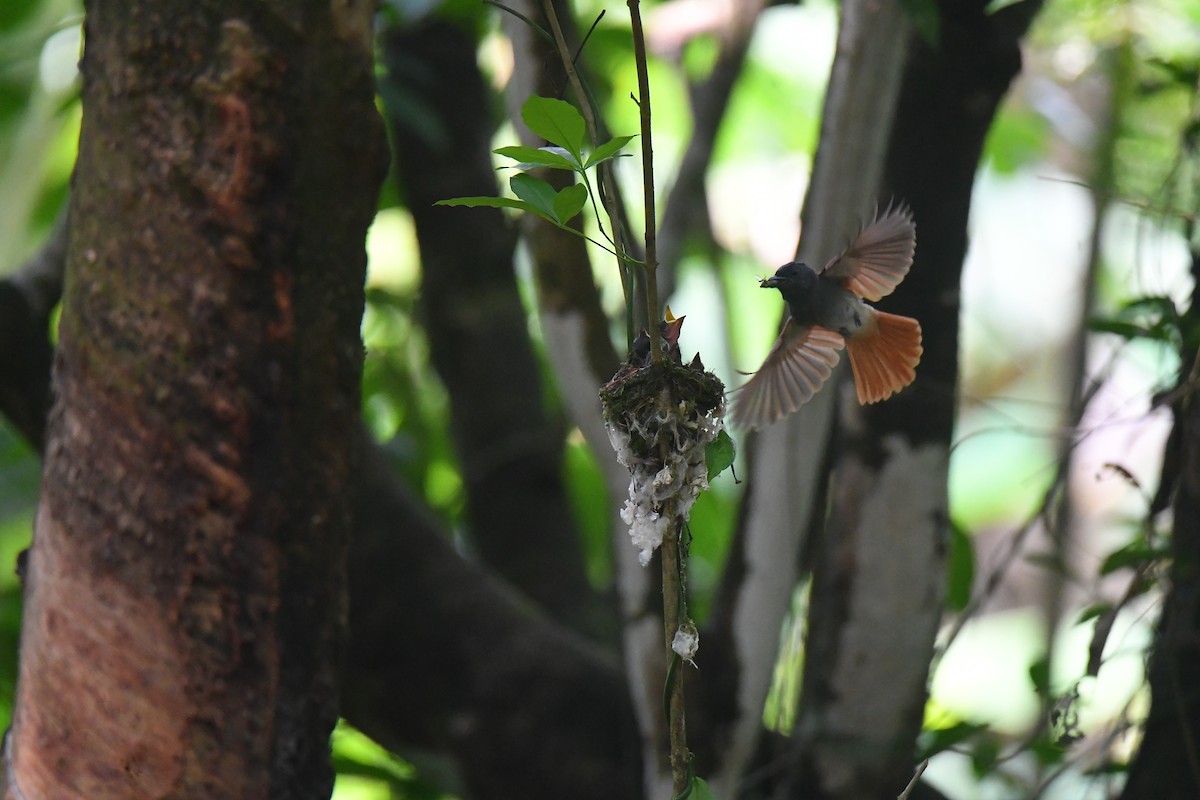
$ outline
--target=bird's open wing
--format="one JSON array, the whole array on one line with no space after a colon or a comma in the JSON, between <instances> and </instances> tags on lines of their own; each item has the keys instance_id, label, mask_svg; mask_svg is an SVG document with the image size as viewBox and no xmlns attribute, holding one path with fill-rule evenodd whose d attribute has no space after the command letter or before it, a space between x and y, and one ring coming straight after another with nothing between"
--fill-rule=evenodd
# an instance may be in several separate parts
<instances>
[{"instance_id":1,"label":"bird's open wing","mask_svg":"<svg viewBox=\"0 0 1200 800\"><path fill-rule=\"evenodd\" d=\"M732 416L735 425L751 429L763 427L792 412L809 400L828 378L839 359L838 351L844 346L844 340L838 333L819 327L802 327L790 319L760 368L736 393Z\"/></svg>"},{"instance_id":2,"label":"bird's open wing","mask_svg":"<svg viewBox=\"0 0 1200 800\"><path fill-rule=\"evenodd\" d=\"M903 279L911 266L915 249L915 224L910 210L904 204L894 208L890 207L863 228L846 250L828 262L821 271L822 276L842 280L845 287L866 300L877 301L891 293Z\"/></svg>"}]
</instances>

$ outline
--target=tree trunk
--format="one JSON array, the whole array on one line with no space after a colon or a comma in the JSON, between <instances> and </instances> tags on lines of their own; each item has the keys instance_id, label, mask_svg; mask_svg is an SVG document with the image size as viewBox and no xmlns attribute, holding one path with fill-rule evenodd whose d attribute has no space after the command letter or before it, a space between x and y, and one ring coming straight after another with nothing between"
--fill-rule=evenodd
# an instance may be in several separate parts
<instances>
[{"instance_id":1,"label":"tree trunk","mask_svg":"<svg viewBox=\"0 0 1200 800\"><path fill-rule=\"evenodd\" d=\"M68 271L54 381L56 397L47 431L43 488L28 566L16 711L6 750L6 798L327 797L332 783L326 744L337 714L337 662L345 634L344 571L362 352L359 334L365 261L363 245L386 152L372 98L370 6L292 2L270 14L260 4L92 3L87 10L82 68L84 117L72 199Z\"/></svg>"},{"instance_id":2,"label":"tree trunk","mask_svg":"<svg viewBox=\"0 0 1200 800\"><path fill-rule=\"evenodd\" d=\"M995 111L1020 67L1019 40L1039 5L1029 2L989 15L983 3L940 3L940 40L935 48L914 35L901 80L880 195L910 202L917 222L917 251L913 271L881 308L919 319L924 329L924 354L914 385L890 401L851 412L859 418L845 425L835 460L831 517L815 560L801 705L793 754L803 795L818 798L894 798L912 776L914 743L923 719L929 663L942 610L947 536L947 473L955 404L960 274L966 251L966 227L974 175Z\"/></svg>"},{"instance_id":3,"label":"tree trunk","mask_svg":"<svg viewBox=\"0 0 1200 800\"><path fill-rule=\"evenodd\" d=\"M1200 661L1200 404L1191 391L1184 391L1175 408L1175 428L1169 440L1160 495L1166 497L1174 487L1170 583L1149 662L1148 677L1152 701L1142 740L1121 796L1122 800L1183 800L1200 796L1200 692L1196 668ZM1186 323L1195 326L1200 307L1200 250L1192 249L1192 274L1197 281ZM1183 381L1197 356L1192 344L1182 352Z\"/></svg>"}]
</instances>

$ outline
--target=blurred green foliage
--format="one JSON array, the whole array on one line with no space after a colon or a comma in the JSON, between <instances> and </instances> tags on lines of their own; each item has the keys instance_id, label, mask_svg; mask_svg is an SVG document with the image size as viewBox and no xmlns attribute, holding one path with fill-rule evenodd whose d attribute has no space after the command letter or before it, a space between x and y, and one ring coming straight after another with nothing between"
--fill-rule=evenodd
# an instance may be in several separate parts
<instances>
[{"instance_id":1,"label":"blurred green foliage","mask_svg":"<svg viewBox=\"0 0 1200 800\"><path fill-rule=\"evenodd\" d=\"M74 158L80 106L73 90L62 82L63 45L77 38L79 12L76 3L41 0L8 0L0 5L0 277L8 273L36 249L61 207ZM15 686L21 605L19 581L15 570L18 554L30 544L41 464L29 446L5 423L0 423L0 729L9 725ZM46 50L53 39L58 49Z\"/></svg>"},{"instance_id":2,"label":"blurred green foliage","mask_svg":"<svg viewBox=\"0 0 1200 800\"><path fill-rule=\"evenodd\" d=\"M30 544L41 464L29 447L6 426L0 426L0 728L7 728L11 716L17 666L17 642L19 634L21 606L20 584L15 570L19 553Z\"/></svg>"},{"instance_id":3,"label":"blurred green foliage","mask_svg":"<svg viewBox=\"0 0 1200 800\"><path fill-rule=\"evenodd\" d=\"M332 800L450 800L454 797L423 778L412 764L382 748L346 722L340 721L332 737L332 757L337 776Z\"/></svg>"}]
</instances>

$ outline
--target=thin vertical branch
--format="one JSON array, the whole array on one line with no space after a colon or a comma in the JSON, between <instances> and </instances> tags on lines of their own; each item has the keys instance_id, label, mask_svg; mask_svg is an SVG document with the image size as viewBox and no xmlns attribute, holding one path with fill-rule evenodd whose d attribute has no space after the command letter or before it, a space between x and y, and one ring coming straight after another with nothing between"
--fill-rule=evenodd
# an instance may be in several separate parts
<instances>
[{"instance_id":1,"label":"thin vertical branch","mask_svg":"<svg viewBox=\"0 0 1200 800\"><path fill-rule=\"evenodd\" d=\"M676 519L671 535L664 536L661 548L664 612L664 634L668 664L672 665L668 672L666 707L670 747L669 758L672 771L673 792L677 797L687 788L690 781L690 758L686 741L686 725L684 703L684 673L681 667L682 658L672 648L674 638L686 616L686 600L683 593L680 536L683 521Z\"/></svg>"},{"instance_id":2,"label":"thin vertical branch","mask_svg":"<svg viewBox=\"0 0 1200 800\"><path fill-rule=\"evenodd\" d=\"M645 251L646 301L652 347L651 354L654 361L661 361L663 357L659 343L657 323L661 316L656 278L657 262L655 194L653 172L653 153L651 127L651 110L647 58L644 33L640 13L640 0L628 0L639 89L640 133L642 140L642 154L645 224Z\"/></svg>"},{"instance_id":3,"label":"thin vertical branch","mask_svg":"<svg viewBox=\"0 0 1200 800\"><path fill-rule=\"evenodd\" d=\"M645 220L645 254L646 300L652 348L651 355L654 362L661 362L665 356L659 345L657 321L660 317L657 283L656 218L650 95L645 37L640 14L640 0L628 0L638 81ZM666 652L669 664L679 658L672 648L673 640L685 617L680 541L681 523L676 519L669 535L664 537L661 550L664 608L664 633ZM688 788L690 781L684 706L683 671L676 669L668 686L669 695L667 704L673 791L678 796Z\"/></svg>"},{"instance_id":4,"label":"thin vertical branch","mask_svg":"<svg viewBox=\"0 0 1200 800\"><path fill-rule=\"evenodd\" d=\"M671 645L687 616L682 563L683 555L680 540L683 516L671 520L670 533L662 538L661 553L663 582L665 650L669 665L666 705L670 743L670 759L674 794L683 794L691 783L690 756L687 749L682 671L678 669L680 660ZM645 39L638 0L628 0L638 80L645 219L645 262L647 324L652 362L661 366L665 359L658 322L661 318L656 277L656 218L650 97ZM543 0L543 7L558 51L573 90L577 96L589 135L595 146L598 129L595 111L576 70L551 0ZM606 169L601 174L603 196L616 239L619 262L628 252L618 230L620 218L612 203L617 191L611 173ZM663 452L663 462L670 463L669 453ZM676 516L673 510L664 509L663 513Z\"/></svg>"}]
</instances>

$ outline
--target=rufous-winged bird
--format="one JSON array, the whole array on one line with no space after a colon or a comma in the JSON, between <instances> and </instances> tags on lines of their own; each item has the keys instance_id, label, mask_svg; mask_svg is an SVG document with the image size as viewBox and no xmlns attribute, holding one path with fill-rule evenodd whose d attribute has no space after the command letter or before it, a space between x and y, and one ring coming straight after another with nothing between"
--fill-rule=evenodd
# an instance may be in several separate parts
<instances>
[{"instance_id":1,"label":"rufous-winged bird","mask_svg":"<svg viewBox=\"0 0 1200 800\"><path fill-rule=\"evenodd\" d=\"M787 304L790 316L760 369L738 390L734 401L733 422L741 427L759 428L770 424L808 402L830 375L844 345L849 355L859 402L867 405L887 398L912 383L922 351L920 326L917 320L876 310L863 300L874 302L891 293L909 272L915 249L915 226L910 209L902 205L881 213L862 229L848 247L816 272L803 262L789 262L759 284L763 288L778 288Z\"/></svg>"}]
</instances>

